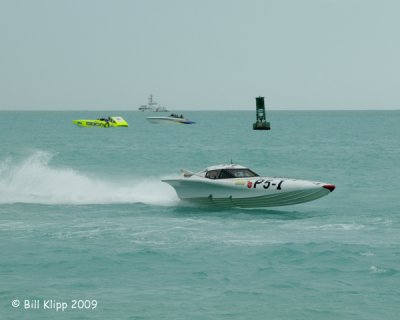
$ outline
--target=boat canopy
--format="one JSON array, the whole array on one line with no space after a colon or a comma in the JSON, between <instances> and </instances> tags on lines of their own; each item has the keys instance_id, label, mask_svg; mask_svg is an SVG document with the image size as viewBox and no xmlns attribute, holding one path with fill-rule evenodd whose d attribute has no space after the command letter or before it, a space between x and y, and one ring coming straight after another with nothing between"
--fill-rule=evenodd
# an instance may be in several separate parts
<instances>
[{"instance_id":1,"label":"boat canopy","mask_svg":"<svg viewBox=\"0 0 400 320\"><path fill-rule=\"evenodd\" d=\"M255 177L260 176L248 168L228 168L226 169L220 169L208 170L205 175L206 178L211 179L223 179L242 178Z\"/></svg>"}]
</instances>

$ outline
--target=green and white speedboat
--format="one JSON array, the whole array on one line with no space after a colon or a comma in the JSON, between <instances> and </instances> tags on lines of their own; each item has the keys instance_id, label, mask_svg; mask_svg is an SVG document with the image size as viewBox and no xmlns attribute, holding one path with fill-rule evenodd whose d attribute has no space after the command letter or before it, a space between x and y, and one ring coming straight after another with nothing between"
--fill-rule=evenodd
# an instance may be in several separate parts
<instances>
[{"instance_id":1,"label":"green and white speedboat","mask_svg":"<svg viewBox=\"0 0 400 320\"><path fill-rule=\"evenodd\" d=\"M128 127L128 124L122 117L118 116L113 116L111 117L105 118L101 118L94 120L72 120L72 122L78 126L83 127L101 127L105 128L112 127Z\"/></svg>"}]
</instances>

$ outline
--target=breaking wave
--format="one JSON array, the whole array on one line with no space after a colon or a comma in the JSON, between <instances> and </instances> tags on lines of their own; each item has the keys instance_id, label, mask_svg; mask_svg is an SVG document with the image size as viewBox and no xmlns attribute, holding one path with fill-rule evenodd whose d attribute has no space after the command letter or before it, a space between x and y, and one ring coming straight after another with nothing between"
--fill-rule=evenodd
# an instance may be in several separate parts
<instances>
[{"instance_id":1,"label":"breaking wave","mask_svg":"<svg viewBox=\"0 0 400 320\"><path fill-rule=\"evenodd\" d=\"M102 204L125 203L142 203L156 205L175 205L178 201L175 191L168 185L155 178L135 178L130 182L125 183L90 177L71 168L54 168L49 165L53 155L43 151L37 151L32 155L19 162L15 162L11 156L0 161L0 204L17 203L58 204Z\"/></svg>"}]
</instances>

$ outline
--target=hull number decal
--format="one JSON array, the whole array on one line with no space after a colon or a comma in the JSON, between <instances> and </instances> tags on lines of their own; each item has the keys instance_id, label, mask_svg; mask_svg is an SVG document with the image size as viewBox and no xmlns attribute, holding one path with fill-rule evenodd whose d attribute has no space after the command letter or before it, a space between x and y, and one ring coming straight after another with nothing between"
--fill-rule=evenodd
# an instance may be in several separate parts
<instances>
[{"instance_id":1,"label":"hull number decal","mask_svg":"<svg viewBox=\"0 0 400 320\"><path fill-rule=\"evenodd\" d=\"M272 182L269 180L259 179L253 183L253 188L257 188L257 186L261 187L261 186L265 189L271 188L269 186L276 187L277 190L281 190L281 186L284 180L280 180L278 184L274 183L270 183ZM247 185L248 189L252 187L252 183L250 180Z\"/></svg>"}]
</instances>

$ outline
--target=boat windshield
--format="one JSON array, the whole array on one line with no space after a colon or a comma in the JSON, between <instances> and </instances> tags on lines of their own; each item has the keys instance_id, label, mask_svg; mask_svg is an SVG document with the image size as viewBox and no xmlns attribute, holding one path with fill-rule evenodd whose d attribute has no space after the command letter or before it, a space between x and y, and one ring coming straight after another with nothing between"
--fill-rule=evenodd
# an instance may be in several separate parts
<instances>
[{"instance_id":1,"label":"boat windshield","mask_svg":"<svg viewBox=\"0 0 400 320\"><path fill-rule=\"evenodd\" d=\"M220 170L211 170L206 173L205 177L211 179L225 179L240 178L255 177L260 176L257 174L249 169L222 169Z\"/></svg>"}]
</instances>

